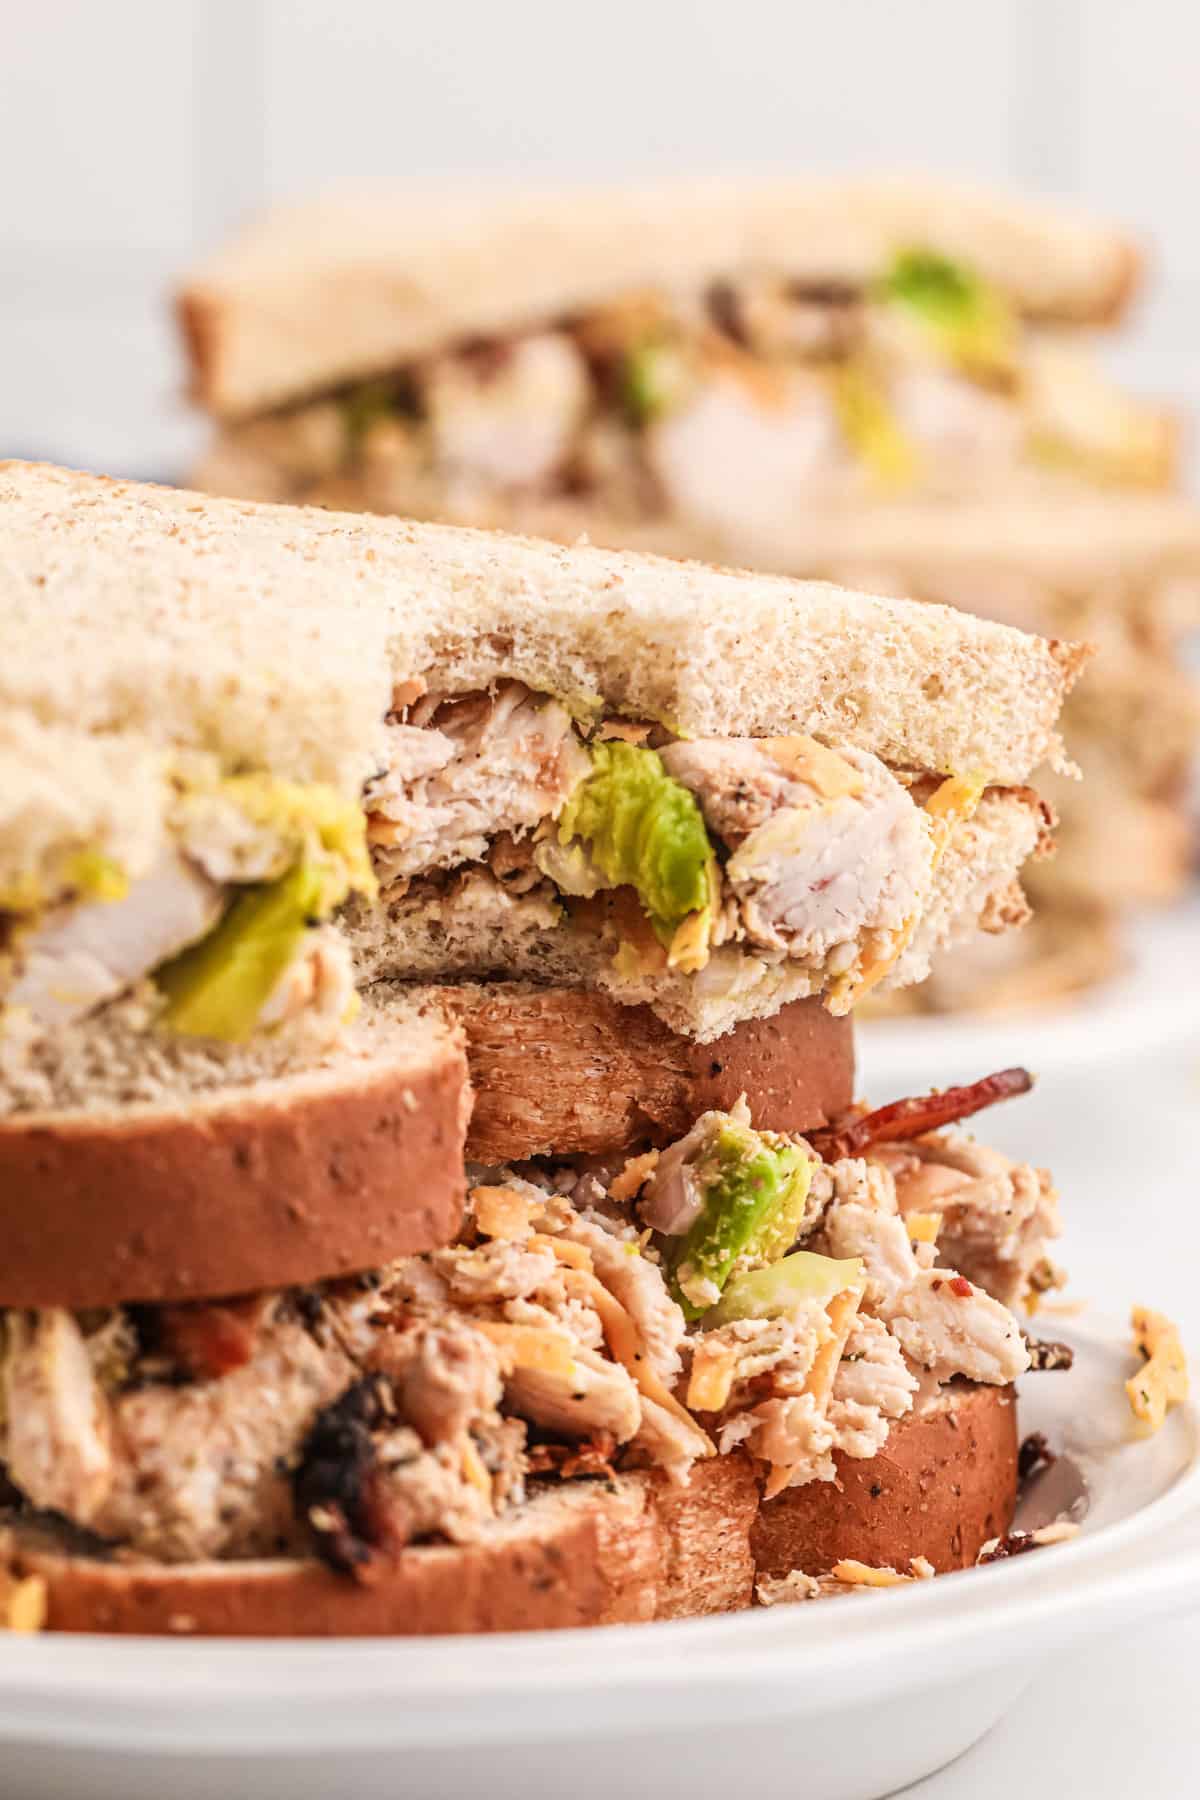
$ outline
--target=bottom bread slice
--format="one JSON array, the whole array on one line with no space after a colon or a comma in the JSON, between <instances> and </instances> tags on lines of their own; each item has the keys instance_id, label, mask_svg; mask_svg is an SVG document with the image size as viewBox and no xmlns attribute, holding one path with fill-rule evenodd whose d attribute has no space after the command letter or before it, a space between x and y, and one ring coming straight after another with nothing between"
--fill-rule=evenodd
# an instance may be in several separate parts
<instances>
[{"instance_id":1,"label":"bottom bread slice","mask_svg":"<svg viewBox=\"0 0 1200 1800\"><path fill-rule=\"evenodd\" d=\"M923 1556L940 1572L968 1567L985 1541L1008 1530L1016 1503L1018 1444L1013 1390L958 1382L893 1429L884 1450L867 1462L837 1456L838 1482L812 1482L762 1504L753 1468L741 1452L699 1463L686 1486L673 1485L660 1473L629 1473L609 1481L575 1480L544 1491L467 1546L416 1546L371 1564L362 1580L338 1574L313 1558L174 1565L87 1555L59 1548L51 1531L16 1519L0 1534L0 1568L17 1579L35 1575L45 1582L47 1628L60 1631L233 1636L352 1636L452 1634L549 1629L685 1618L742 1609L751 1603L755 1577L825 1573L844 1558L905 1570L912 1557Z\"/></svg>"}]
</instances>

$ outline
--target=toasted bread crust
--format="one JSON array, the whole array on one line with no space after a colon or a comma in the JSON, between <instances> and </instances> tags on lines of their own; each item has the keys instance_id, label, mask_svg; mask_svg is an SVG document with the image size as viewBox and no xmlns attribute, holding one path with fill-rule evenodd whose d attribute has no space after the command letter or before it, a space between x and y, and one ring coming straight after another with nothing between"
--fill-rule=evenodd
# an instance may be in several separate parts
<instances>
[{"instance_id":1,"label":"toasted bread crust","mask_svg":"<svg viewBox=\"0 0 1200 1800\"><path fill-rule=\"evenodd\" d=\"M823 1574L844 1558L906 1571L911 1557L924 1556L939 1573L971 1566L984 1542L1009 1530L1016 1505L1018 1444L1016 1399L1012 1389L955 1381L931 1405L893 1426L884 1449L868 1462L835 1455L839 1485L816 1482L789 1490L761 1506L750 1537L758 1576L781 1577L798 1568L811 1575Z\"/></svg>"},{"instance_id":2,"label":"toasted bread crust","mask_svg":"<svg viewBox=\"0 0 1200 1800\"><path fill-rule=\"evenodd\" d=\"M427 1060L359 1064L347 1075L304 1083L283 1077L193 1102L108 1114L47 1114L18 1117L0 1125L0 1306L82 1308L136 1301L174 1301L295 1285L371 1268L380 1262L450 1241L461 1223L464 1190L463 1149L470 1096L462 1044L442 1033L432 1040Z\"/></svg>"},{"instance_id":3,"label":"toasted bread crust","mask_svg":"<svg viewBox=\"0 0 1200 1800\"><path fill-rule=\"evenodd\" d=\"M686 1489L672 1488L660 1474L631 1475L610 1483L576 1482L544 1494L472 1546L417 1546L373 1567L363 1582L336 1574L313 1559L181 1566L111 1561L57 1552L35 1533L14 1527L0 1538L0 1567L16 1575L40 1574L47 1583L48 1630L231 1636L356 1636L450 1634L574 1627L696 1615L749 1605L753 1578L748 1536L758 1493L748 1463L738 1456L700 1464Z\"/></svg>"},{"instance_id":4,"label":"toasted bread crust","mask_svg":"<svg viewBox=\"0 0 1200 1800\"><path fill-rule=\"evenodd\" d=\"M673 1032L646 1006L626 1007L597 992L512 982L417 989L414 994L465 1029L475 1103L467 1138L468 1157L487 1164L545 1155L606 1154L679 1138L704 1110L730 1108L744 1092L758 1127L799 1133L819 1127L854 1103L854 1055L851 1019L832 1017L816 997L790 1003L772 1018L746 1021L712 1043L700 1044Z\"/></svg>"}]
</instances>

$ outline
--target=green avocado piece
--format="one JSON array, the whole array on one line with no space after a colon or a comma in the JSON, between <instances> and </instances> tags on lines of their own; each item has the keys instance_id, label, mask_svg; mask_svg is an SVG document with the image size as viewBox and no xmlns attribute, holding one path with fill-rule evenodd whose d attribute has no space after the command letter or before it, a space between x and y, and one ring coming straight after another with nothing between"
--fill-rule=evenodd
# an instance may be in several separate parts
<instances>
[{"instance_id":1,"label":"green avocado piece","mask_svg":"<svg viewBox=\"0 0 1200 1800\"><path fill-rule=\"evenodd\" d=\"M361 805L324 783L300 784L260 772L229 777L221 785L221 792L250 820L277 832L282 846L296 859L314 868L320 865L326 882L321 914L329 913L352 891L372 895L376 889L366 838L366 819Z\"/></svg>"},{"instance_id":2,"label":"green avocado piece","mask_svg":"<svg viewBox=\"0 0 1200 1800\"><path fill-rule=\"evenodd\" d=\"M704 1194L703 1209L675 1253L673 1271L676 1297L690 1321L703 1316L716 1302L711 1289L723 1290L734 1263L743 1255L773 1261L790 1248L802 1218L811 1177L811 1161L800 1146L773 1134L765 1134L727 1118L717 1130L710 1147L694 1170Z\"/></svg>"},{"instance_id":3,"label":"green avocado piece","mask_svg":"<svg viewBox=\"0 0 1200 1800\"><path fill-rule=\"evenodd\" d=\"M323 914L328 879L325 871L303 860L276 881L244 890L209 935L156 970L155 981L167 1000L163 1023L178 1033L236 1042L251 1036L262 1009L295 954L307 928Z\"/></svg>"},{"instance_id":4,"label":"green avocado piece","mask_svg":"<svg viewBox=\"0 0 1200 1800\"><path fill-rule=\"evenodd\" d=\"M668 944L677 926L691 913L703 911L710 905L710 870L715 858L699 806L691 792L668 775L657 752L614 739L591 746L592 772L576 786L560 816L558 836L561 846L579 838L588 844L591 860L609 887L633 885L660 941Z\"/></svg>"},{"instance_id":5,"label":"green avocado piece","mask_svg":"<svg viewBox=\"0 0 1200 1800\"><path fill-rule=\"evenodd\" d=\"M686 371L681 353L674 344L652 337L626 351L620 370L620 399L627 418L636 427L645 427L673 409L681 400L686 384Z\"/></svg>"},{"instance_id":6,"label":"green avocado piece","mask_svg":"<svg viewBox=\"0 0 1200 1800\"><path fill-rule=\"evenodd\" d=\"M857 1258L839 1260L804 1251L795 1251L770 1265L738 1276L728 1283L720 1301L705 1314L705 1329L744 1319L777 1317L791 1311L797 1304L810 1300L827 1301L847 1288L858 1285L862 1278L862 1262Z\"/></svg>"},{"instance_id":7,"label":"green avocado piece","mask_svg":"<svg viewBox=\"0 0 1200 1800\"><path fill-rule=\"evenodd\" d=\"M898 253L879 287L884 298L909 310L932 331L952 361L988 372L1011 371L1015 350L1015 321L1006 300L969 268L926 249L914 248Z\"/></svg>"}]
</instances>

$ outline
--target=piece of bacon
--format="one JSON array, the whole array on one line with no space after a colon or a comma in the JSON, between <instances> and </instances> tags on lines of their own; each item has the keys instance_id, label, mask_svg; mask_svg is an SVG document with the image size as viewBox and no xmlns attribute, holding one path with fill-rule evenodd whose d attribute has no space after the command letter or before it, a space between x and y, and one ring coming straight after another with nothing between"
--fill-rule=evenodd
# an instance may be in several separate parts
<instances>
[{"instance_id":1,"label":"piece of bacon","mask_svg":"<svg viewBox=\"0 0 1200 1800\"><path fill-rule=\"evenodd\" d=\"M806 1133L806 1138L813 1149L826 1163L859 1156L877 1144L909 1140L961 1120L1000 1101L1026 1093L1033 1086L1033 1077L1023 1068L1009 1068L968 1084L897 1101L837 1126Z\"/></svg>"},{"instance_id":2,"label":"piece of bacon","mask_svg":"<svg viewBox=\"0 0 1200 1800\"><path fill-rule=\"evenodd\" d=\"M183 1303L161 1307L157 1320L161 1346L195 1380L217 1379L248 1363L254 1354L258 1333L272 1299L271 1295L257 1295L217 1302Z\"/></svg>"}]
</instances>

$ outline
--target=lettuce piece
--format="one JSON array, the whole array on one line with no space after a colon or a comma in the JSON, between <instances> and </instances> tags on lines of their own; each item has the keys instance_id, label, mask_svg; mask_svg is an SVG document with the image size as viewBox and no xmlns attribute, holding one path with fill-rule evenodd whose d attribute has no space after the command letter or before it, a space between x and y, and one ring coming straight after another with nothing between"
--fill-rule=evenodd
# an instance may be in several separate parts
<instances>
[{"instance_id":1,"label":"lettuce piece","mask_svg":"<svg viewBox=\"0 0 1200 1800\"><path fill-rule=\"evenodd\" d=\"M791 1247L802 1219L811 1177L811 1161L802 1147L788 1140L726 1119L693 1171L704 1194L703 1209L675 1251L673 1273L676 1296L690 1320L706 1314L719 1298L735 1262L743 1255L772 1261Z\"/></svg>"},{"instance_id":2,"label":"lettuce piece","mask_svg":"<svg viewBox=\"0 0 1200 1800\"><path fill-rule=\"evenodd\" d=\"M708 1311L703 1322L706 1329L745 1319L770 1318L788 1314L798 1305L808 1301L826 1302L847 1289L862 1284L863 1266L860 1258L838 1260L802 1250L795 1251L766 1267L740 1275L729 1282L719 1303Z\"/></svg>"},{"instance_id":3,"label":"lettuce piece","mask_svg":"<svg viewBox=\"0 0 1200 1800\"><path fill-rule=\"evenodd\" d=\"M264 1006L295 955L307 929L323 916L328 886L327 872L312 863L301 861L278 880L241 891L215 928L207 936L155 971L155 981L167 1001L163 1019L168 1028L182 1034L238 1042L250 1037Z\"/></svg>"},{"instance_id":4,"label":"lettuce piece","mask_svg":"<svg viewBox=\"0 0 1200 1800\"><path fill-rule=\"evenodd\" d=\"M688 386L686 365L678 346L652 337L626 351L620 370L620 400L626 415L635 427L641 428L651 424L679 405Z\"/></svg>"},{"instance_id":5,"label":"lettuce piece","mask_svg":"<svg viewBox=\"0 0 1200 1800\"><path fill-rule=\"evenodd\" d=\"M559 818L558 841L564 846L577 839L587 844L591 863L609 887L634 886L658 939L668 945L680 923L690 914L705 911L711 904L715 858L700 809L692 793L668 775L657 752L617 740L599 742L591 747L592 771L573 791Z\"/></svg>"}]
</instances>

